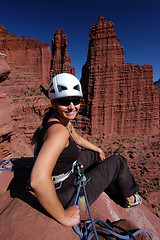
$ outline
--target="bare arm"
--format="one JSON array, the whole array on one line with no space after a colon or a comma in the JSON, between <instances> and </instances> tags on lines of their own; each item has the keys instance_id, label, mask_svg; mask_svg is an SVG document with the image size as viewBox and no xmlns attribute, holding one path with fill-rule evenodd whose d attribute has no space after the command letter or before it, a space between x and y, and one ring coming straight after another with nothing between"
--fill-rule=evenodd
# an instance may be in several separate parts
<instances>
[{"instance_id":1,"label":"bare arm","mask_svg":"<svg viewBox=\"0 0 160 240\"><path fill-rule=\"evenodd\" d=\"M73 226L78 224L79 220L79 210L78 206L73 206L65 210L64 209L57 196L55 189L54 184L51 177L52 176L52 172L59 156L66 145L67 144L69 135L67 129L61 125L57 124L59 125L54 125L48 129L46 139L43 145L37 158L31 174L31 185L34 190L35 194L37 198L41 204L51 216L61 223L66 226Z\"/></svg>"},{"instance_id":2,"label":"bare arm","mask_svg":"<svg viewBox=\"0 0 160 240\"><path fill-rule=\"evenodd\" d=\"M72 128L72 133L75 140L78 145L87 149L92 150L98 152L100 157L102 161L105 159L105 154L101 148L99 148L95 145L90 142L82 137L77 133L73 127Z\"/></svg>"}]
</instances>

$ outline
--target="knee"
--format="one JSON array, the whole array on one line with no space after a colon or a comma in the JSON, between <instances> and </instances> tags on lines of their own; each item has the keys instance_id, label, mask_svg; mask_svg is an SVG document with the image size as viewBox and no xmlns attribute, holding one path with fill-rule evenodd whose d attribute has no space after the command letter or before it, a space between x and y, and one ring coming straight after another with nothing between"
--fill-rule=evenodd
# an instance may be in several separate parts
<instances>
[{"instance_id":1,"label":"knee","mask_svg":"<svg viewBox=\"0 0 160 240\"><path fill-rule=\"evenodd\" d=\"M125 162L124 156L123 158L121 155L113 155L110 157L112 161L114 161L118 163L120 163L123 162L121 163Z\"/></svg>"},{"instance_id":2,"label":"knee","mask_svg":"<svg viewBox=\"0 0 160 240\"><path fill-rule=\"evenodd\" d=\"M119 155L112 155L110 158L111 162L117 166L117 168L122 169L124 168L125 162L125 158Z\"/></svg>"}]
</instances>

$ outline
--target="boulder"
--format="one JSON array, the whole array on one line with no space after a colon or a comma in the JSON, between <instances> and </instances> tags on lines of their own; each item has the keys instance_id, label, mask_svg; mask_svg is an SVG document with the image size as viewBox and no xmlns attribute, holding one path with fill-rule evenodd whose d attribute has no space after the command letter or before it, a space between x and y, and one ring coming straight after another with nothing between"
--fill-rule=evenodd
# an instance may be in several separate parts
<instances>
[{"instance_id":1,"label":"boulder","mask_svg":"<svg viewBox=\"0 0 160 240\"><path fill-rule=\"evenodd\" d=\"M10 68L7 62L6 61L6 57L8 56L4 55L6 54L0 53L0 83L5 80L8 76L10 72Z\"/></svg>"}]
</instances>

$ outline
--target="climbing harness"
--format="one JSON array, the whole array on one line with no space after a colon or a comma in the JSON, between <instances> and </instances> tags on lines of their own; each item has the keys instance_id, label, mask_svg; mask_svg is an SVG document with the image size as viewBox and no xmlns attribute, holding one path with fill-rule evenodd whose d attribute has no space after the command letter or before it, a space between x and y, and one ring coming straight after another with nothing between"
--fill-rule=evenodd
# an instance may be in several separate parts
<instances>
[{"instance_id":1,"label":"climbing harness","mask_svg":"<svg viewBox=\"0 0 160 240\"><path fill-rule=\"evenodd\" d=\"M7 171L24 170L31 170L33 167L36 157L23 157L19 159L17 158L5 159L0 161L0 171ZM76 165L77 161L76 161L74 162L73 162L71 170L66 173L63 173L59 175L53 176L52 177L53 182L56 190L61 188L63 181L65 181L74 171L74 169ZM31 189L30 185L27 185L27 187L30 191ZM12 165L13 166L8 165L10 162Z\"/></svg>"},{"instance_id":2,"label":"climbing harness","mask_svg":"<svg viewBox=\"0 0 160 240\"><path fill-rule=\"evenodd\" d=\"M66 173L63 173L59 175L53 176L52 177L53 182L55 186L55 188L56 190L61 188L62 184L62 182L68 178L74 171L74 169L77 163L77 161L75 161L72 165L72 169ZM57 187L56 184L59 184Z\"/></svg>"},{"instance_id":3,"label":"climbing harness","mask_svg":"<svg viewBox=\"0 0 160 240\"><path fill-rule=\"evenodd\" d=\"M108 220L104 222L100 220L93 220L90 209L85 187L87 179L84 174L84 170L82 165L81 167L77 162L76 165L78 173L78 178L77 193L76 198L74 204L79 206L79 200L80 190L83 189L83 191L87 207L88 212L90 217L90 220L85 220L87 221L83 222L80 220L78 225L73 227L73 229L79 236L81 240L90 240L94 237L98 240L99 240L98 235L104 237L102 238L107 239L111 240L116 237L116 238L121 239L132 239L137 240L135 236L142 232L147 233L151 240L152 240L152 236L151 235L147 230L143 229L138 230L133 233L127 230L113 224ZM117 229L121 231L121 233L118 232L114 229Z\"/></svg>"}]
</instances>

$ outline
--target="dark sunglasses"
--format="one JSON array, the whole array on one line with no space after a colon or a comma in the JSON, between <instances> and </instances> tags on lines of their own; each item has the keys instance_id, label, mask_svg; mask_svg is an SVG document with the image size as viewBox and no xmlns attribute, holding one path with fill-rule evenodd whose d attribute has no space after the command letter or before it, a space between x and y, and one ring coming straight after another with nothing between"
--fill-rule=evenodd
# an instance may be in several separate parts
<instances>
[{"instance_id":1,"label":"dark sunglasses","mask_svg":"<svg viewBox=\"0 0 160 240\"><path fill-rule=\"evenodd\" d=\"M81 104L80 103L80 98L63 98L65 99L61 98L63 99L57 99L56 102L61 105L64 106L68 106L72 103L71 102L75 105Z\"/></svg>"}]
</instances>

